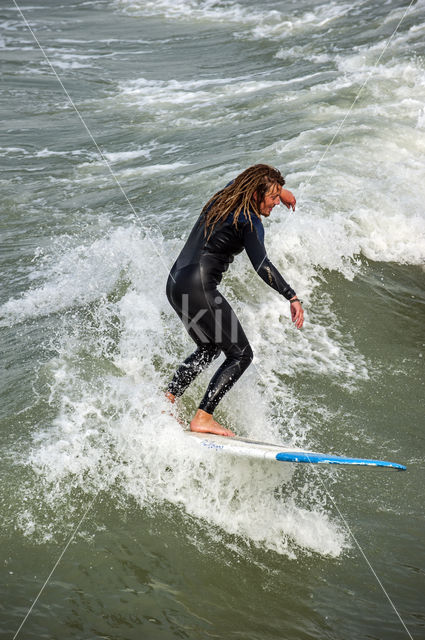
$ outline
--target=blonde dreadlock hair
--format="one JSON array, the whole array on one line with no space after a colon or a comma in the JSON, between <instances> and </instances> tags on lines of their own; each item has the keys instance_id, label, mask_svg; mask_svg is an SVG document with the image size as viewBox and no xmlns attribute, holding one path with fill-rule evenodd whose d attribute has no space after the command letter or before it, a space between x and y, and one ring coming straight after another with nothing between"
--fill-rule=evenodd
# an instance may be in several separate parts
<instances>
[{"instance_id":1,"label":"blonde dreadlock hair","mask_svg":"<svg viewBox=\"0 0 425 640\"><path fill-rule=\"evenodd\" d=\"M209 238L217 224L225 220L228 215L233 211L233 224L237 227L238 218L241 212L245 214L249 221L252 229L251 211L260 218L260 205L269 189L275 184L284 185L285 181L281 173L275 168L265 164L258 164L250 167L237 176L233 182L218 192L207 202L202 211L205 227L205 233Z\"/></svg>"}]
</instances>

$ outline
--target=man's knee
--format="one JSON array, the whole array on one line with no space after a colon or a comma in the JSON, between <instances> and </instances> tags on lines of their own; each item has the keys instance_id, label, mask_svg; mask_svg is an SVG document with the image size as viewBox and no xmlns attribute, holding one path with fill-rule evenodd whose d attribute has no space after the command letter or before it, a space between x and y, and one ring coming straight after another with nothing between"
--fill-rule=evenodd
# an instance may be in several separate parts
<instances>
[{"instance_id":1,"label":"man's knee","mask_svg":"<svg viewBox=\"0 0 425 640\"><path fill-rule=\"evenodd\" d=\"M241 373L246 370L251 363L253 359L253 352L250 345L248 343L243 347L234 344L227 350L225 352L226 357L231 359L238 363Z\"/></svg>"},{"instance_id":2,"label":"man's knee","mask_svg":"<svg viewBox=\"0 0 425 640\"><path fill-rule=\"evenodd\" d=\"M251 347L249 344L243 349L241 359L241 365L243 368L243 370L247 369L248 367L251 363L253 359L253 352Z\"/></svg>"}]
</instances>

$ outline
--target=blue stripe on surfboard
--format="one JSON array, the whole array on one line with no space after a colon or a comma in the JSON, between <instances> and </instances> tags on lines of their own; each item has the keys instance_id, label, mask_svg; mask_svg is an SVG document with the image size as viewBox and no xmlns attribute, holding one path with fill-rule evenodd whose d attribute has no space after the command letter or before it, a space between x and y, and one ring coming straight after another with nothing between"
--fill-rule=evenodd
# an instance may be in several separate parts
<instances>
[{"instance_id":1,"label":"blue stripe on surfboard","mask_svg":"<svg viewBox=\"0 0 425 640\"><path fill-rule=\"evenodd\" d=\"M296 452L281 452L276 455L276 461L322 464L330 464L353 465L393 468L399 470L406 470L405 466L400 464L386 461L376 460L370 459L352 458L337 456L323 454Z\"/></svg>"}]
</instances>

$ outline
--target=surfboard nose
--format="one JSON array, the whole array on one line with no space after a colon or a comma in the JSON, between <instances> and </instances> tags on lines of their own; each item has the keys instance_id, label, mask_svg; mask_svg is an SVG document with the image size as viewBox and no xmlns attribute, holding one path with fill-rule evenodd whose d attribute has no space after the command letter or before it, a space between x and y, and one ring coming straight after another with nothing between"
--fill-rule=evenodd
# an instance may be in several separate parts
<instances>
[{"instance_id":1,"label":"surfboard nose","mask_svg":"<svg viewBox=\"0 0 425 640\"><path fill-rule=\"evenodd\" d=\"M391 468L400 471L406 470L406 466L398 463L388 461L369 459L355 458L351 458L340 456L312 453L314 452L281 452L276 455L276 460L284 462L291 462L317 464L333 464L340 465L363 466L387 468Z\"/></svg>"}]
</instances>

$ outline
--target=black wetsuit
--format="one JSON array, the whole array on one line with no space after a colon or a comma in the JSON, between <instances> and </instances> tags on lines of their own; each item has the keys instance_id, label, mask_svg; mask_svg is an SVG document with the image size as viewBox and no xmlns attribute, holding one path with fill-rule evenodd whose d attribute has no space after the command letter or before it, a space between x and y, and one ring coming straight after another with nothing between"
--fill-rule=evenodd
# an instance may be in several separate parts
<instances>
[{"instance_id":1,"label":"black wetsuit","mask_svg":"<svg viewBox=\"0 0 425 640\"><path fill-rule=\"evenodd\" d=\"M253 353L246 336L231 306L217 289L224 273L236 255L245 249L254 268L264 281L287 299L294 297L295 293L268 259L264 245L264 230L261 220L251 212L252 227L246 215L241 213L236 227L233 223L233 213L223 223L215 227L209 238L205 236L204 218L202 214L193 228L169 275L166 292L169 301L184 324L189 334L198 347L177 370L167 390L176 396L180 396L199 373L223 350L226 358L211 380L199 408L212 414L221 398L235 383L252 361Z\"/></svg>"}]
</instances>

